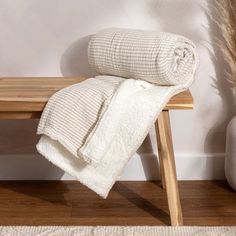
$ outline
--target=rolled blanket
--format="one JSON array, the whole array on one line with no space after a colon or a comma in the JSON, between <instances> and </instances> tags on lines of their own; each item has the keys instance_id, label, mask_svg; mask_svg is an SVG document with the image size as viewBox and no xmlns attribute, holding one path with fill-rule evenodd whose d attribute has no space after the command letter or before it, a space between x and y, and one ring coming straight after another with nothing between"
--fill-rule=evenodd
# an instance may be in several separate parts
<instances>
[{"instance_id":1,"label":"rolled blanket","mask_svg":"<svg viewBox=\"0 0 236 236\"><path fill-rule=\"evenodd\" d=\"M74 176L82 183L103 197L106 198L112 186L121 175L126 164L141 144L160 113L170 98L175 94L188 88L193 80L197 59L194 44L182 37L164 33L144 32L145 36L141 36L143 31L114 29L109 29L101 32L94 36L89 45L89 59L92 65L101 73L112 74L117 76L99 76L61 90L51 97L43 112L37 132L43 135L37 145L37 150L50 161L65 171Z\"/></svg>"},{"instance_id":2,"label":"rolled blanket","mask_svg":"<svg viewBox=\"0 0 236 236\"><path fill-rule=\"evenodd\" d=\"M89 44L88 52L90 65L101 74L114 75L127 78L131 78L143 80L160 85L177 85L186 83L192 75L195 69L196 61L197 56L195 52L195 46L190 40L182 36L164 32L149 31L141 30L133 30L127 29L112 28L102 30L93 36Z\"/></svg>"}]
</instances>

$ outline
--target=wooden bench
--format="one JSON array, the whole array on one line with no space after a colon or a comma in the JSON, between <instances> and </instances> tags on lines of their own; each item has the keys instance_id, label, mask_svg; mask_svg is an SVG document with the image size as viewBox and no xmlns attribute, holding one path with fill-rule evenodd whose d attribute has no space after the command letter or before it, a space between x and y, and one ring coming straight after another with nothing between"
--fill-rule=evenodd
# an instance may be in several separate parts
<instances>
[{"instance_id":1,"label":"wooden bench","mask_svg":"<svg viewBox=\"0 0 236 236\"><path fill-rule=\"evenodd\" d=\"M0 78L0 119L31 119L40 118L42 111L50 96L57 91L65 87L85 80L87 78L81 77L66 78L64 77L53 77L45 78L35 77L11 78L5 77L7 78ZM162 186L166 189L171 221L171 225L176 226L183 224L182 212L181 207L177 180L175 164L173 147L171 135L171 130L169 116L169 110L180 109L193 109L193 99L189 91L185 91L173 97L160 114L155 124L157 137L158 153L160 165L160 169L162 182Z\"/></svg>"}]
</instances>

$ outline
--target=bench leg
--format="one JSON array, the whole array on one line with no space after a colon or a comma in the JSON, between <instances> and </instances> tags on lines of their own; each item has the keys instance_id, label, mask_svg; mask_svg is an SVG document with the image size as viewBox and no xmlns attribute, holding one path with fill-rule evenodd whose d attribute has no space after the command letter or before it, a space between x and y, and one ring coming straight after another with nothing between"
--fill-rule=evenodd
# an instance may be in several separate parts
<instances>
[{"instance_id":1,"label":"bench leg","mask_svg":"<svg viewBox=\"0 0 236 236\"><path fill-rule=\"evenodd\" d=\"M172 140L171 134L171 130L169 116L169 111L162 111L157 120L155 125L156 129L157 143L158 147L158 151L160 163L160 167L162 179L162 184L166 189L169 209L171 221L171 226L178 226L183 225L182 212L179 195L178 185L176 171L174 156Z\"/></svg>"}]
</instances>

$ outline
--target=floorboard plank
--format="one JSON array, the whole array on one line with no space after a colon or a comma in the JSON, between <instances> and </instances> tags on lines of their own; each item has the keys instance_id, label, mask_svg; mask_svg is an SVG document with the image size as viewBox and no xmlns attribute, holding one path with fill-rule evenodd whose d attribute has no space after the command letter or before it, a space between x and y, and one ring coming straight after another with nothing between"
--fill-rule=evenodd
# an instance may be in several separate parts
<instances>
[{"instance_id":1,"label":"floorboard plank","mask_svg":"<svg viewBox=\"0 0 236 236\"><path fill-rule=\"evenodd\" d=\"M0 184L0 224L3 225L170 225L166 195L158 182L117 182L106 200L101 198L91 191L77 182L73 181L2 181ZM236 193L232 191L225 181L182 181L179 183L181 200L185 225L207 225L211 226L236 225Z\"/></svg>"}]
</instances>

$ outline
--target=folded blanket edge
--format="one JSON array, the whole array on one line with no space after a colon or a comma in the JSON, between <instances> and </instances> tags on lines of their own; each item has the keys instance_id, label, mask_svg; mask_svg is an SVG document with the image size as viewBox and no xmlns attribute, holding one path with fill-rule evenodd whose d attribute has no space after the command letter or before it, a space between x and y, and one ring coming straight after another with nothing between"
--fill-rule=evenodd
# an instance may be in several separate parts
<instances>
[{"instance_id":1,"label":"folded blanket edge","mask_svg":"<svg viewBox=\"0 0 236 236\"><path fill-rule=\"evenodd\" d=\"M91 176L92 172L90 169L85 168L85 173L81 174L81 170L79 171L76 169L77 165L70 165L70 163L68 163L69 158L71 158L71 153L67 153L67 155L62 156L62 152L67 151L60 143L55 140L53 140L45 135L42 135L37 145L36 146L37 151L45 158L51 163L64 171L74 177L82 184L95 192L104 199L106 199L108 195L109 191L110 190L104 191L107 189L111 189L111 188L115 182L115 180L111 178L109 180L104 178L100 175L96 175ZM73 161L72 159L69 160ZM98 183L99 181L99 184L95 184Z\"/></svg>"}]
</instances>

